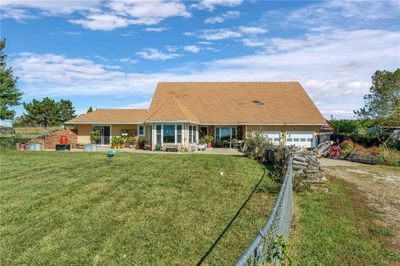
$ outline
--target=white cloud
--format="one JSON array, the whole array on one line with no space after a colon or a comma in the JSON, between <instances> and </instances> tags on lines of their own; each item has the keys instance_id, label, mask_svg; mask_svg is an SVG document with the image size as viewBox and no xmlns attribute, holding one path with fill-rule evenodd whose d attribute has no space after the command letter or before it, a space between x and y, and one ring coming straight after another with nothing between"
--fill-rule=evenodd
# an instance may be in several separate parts
<instances>
[{"instance_id":1,"label":"white cloud","mask_svg":"<svg viewBox=\"0 0 400 266\"><path fill-rule=\"evenodd\" d=\"M103 30L108 31L128 26L129 25L155 25L167 18L176 16L189 17L192 15L186 9L185 5L177 1L166 1L162 0L144 1L127 1L115 0L107 4L107 9L103 8L102 12L94 12L88 15L83 19L78 19L70 20L72 23L81 25L86 28L93 30ZM146 28L154 31L156 28Z\"/></svg>"},{"instance_id":2,"label":"white cloud","mask_svg":"<svg viewBox=\"0 0 400 266\"><path fill-rule=\"evenodd\" d=\"M364 28L367 26L376 26L377 22L381 24L383 20L392 19L398 20L399 16L400 1L396 0L374 1L358 1L336 0L330 1L322 1L315 4L310 4L304 7L288 13L284 11L269 11L264 14L263 20L269 24L276 24L285 27L295 28L299 27L317 31L323 31L335 29L339 27L345 29L353 29Z\"/></svg>"},{"instance_id":3,"label":"white cloud","mask_svg":"<svg viewBox=\"0 0 400 266\"><path fill-rule=\"evenodd\" d=\"M263 40L253 39L245 38L241 40L244 45L250 47L262 47L266 45L267 43L267 42Z\"/></svg>"},{"instance_id":4,"label":"white cloud","mask_svg":"<svg viewBox=\"0 0 400 266\"><path fill-rule=\"evenodd\" d=\"M167 30L167 28L163 27L147 27L149 28L145 28L144 31L157 32L161 32Z\"/></svg>"},{"instance_id":5,"label":"white cloud","mask_svg":"<svg viewBox=\"0 0 400 266\"><path fill-rule=\"evenodd\" d=\"M239 26L239 31L245 34L254 35L263 34L267 32L268 31L264 28L258 27L249 27L241 26L240 28Z\"/></svg>"},{"instance_id":6,"label":"white cloud","mask_svg":"<svg viewBox=\"0 0 400 266\"><path fill-rule=\"evenodd\" d=\"M203 0L198 3L199 4L194 4L191 6L196 8L203 9L207 9L211 11L214 10L215 6L227 6L231 7L240 5L243 1L244 0Z\"/></svg>"},{"instance_id":7,"label":"white cloud","mask_svg":"<svg viewBox=\"0 0 400 266\"><path fill-rule=\"evenodd\" d=\"M165 1L161 0L143 1L127 1L115 0L108 4L110 9L119 14L127 15L132 17L139 18L156 18L161 19L176 16L190 17L191 15L186 9L185 5L177 1Z\"/></svg>"},{"instance_id":8,"label":"white cloud","mask_svg":"<svg viewBox=\"0 0 400 266\"><path fill-rule=\"evenodd\" d=\"M243 35L239 32L233 30L227 29L210 29L208 30L202 30L198 36L200 38L210 41L220 40L233 38L237 38L242 36Z\"/></svg>"},{"instance_id":9,"label":"white cloud","mask_svg":"<svg viewBox=\"0 0 400 266\"><path fill-rule=\"evenodd\" d=\"M149 107L151 103L151 98L150 100L146 100L141 102L136 102L129 104L125 106L115 106L114 108L131 109L145 109L149 108Z\"/></svg>"},{"instance_id":10,"label":"white cloud","mask_svg":"<svg viewBox=\"0 0 400 266\"><path fill-rule=\"evenodd\" d=\"M131 64L135 64L139 62L139 60L130 58L122 58L121 57L120 62L125 63Z\"/></svg>"},{"instance_id":11,"label":"white cloud","mask_svg":"<svg viewBox=\"0 0 400 266\"><path fill-rule=\"evenodd\" d=\"M240 16L240 12L238 11L229 11L227 12L222 14L218 16L212 17L207 18L204 22L204 23L209 24L223 23L224 21L228 19L232 19Z\"/></svg>"},{"instance_id":12,"label":"white cloud","mask_svg":"<svg viewBox=\"0 0 400 266\"><path fill-rule=\"evenodd\" d=\"M199 38L204 39L208 41L215 41L219 40L239 38L243 36L252 36L264 34L267 30L263 28L259 27L250 27L240 26L242 27L234 28L229 28L211 29L207 29L198 31L197 33L193 32L185 32L184 34L187 36L195 36Z\"/></svg>"},{"instance_id":13,"label":"white cloud","mask_svg":"<svg viewBox=\"0 0 400 266\"><path fill-rule=\"evenodd\" d=\"M100 0L82 1L77 0L67 1L59 1L49 0L45 1L19 0L2 0L0 3L3 15L6 17L8 16L8 12L15 12L26 15L30 18L37 16L28 9L33 9L41 11L40 15L51 16L59 15L64 14L69 14L78 11L85 11L92 10L98 7L100 3ZM24 15L21 15L23 20L25 19ZM15 19L19 19L19 17L14 17Z\"/></svg>"},{"instance_id":14,"label":"white cloud","mask_svg":"<svg viewBox=\"0 0 400 266\"><path fill-rule=\"evenodd\" d=\"M291 81L296 80L300 81L312 98L328 118L330 114L348 116L353 109L359 108L363 102L362 96L367 93L371 82L371 75L378 69L392 71L399 67L400 41L400 33L386 30L337 30L329 34L319 33L314 33L298 40L303 45L282 45L284 39L270 43L271 49L263 53L222 59L199 64L194 68L181 69L174 72L170 70L146 74L123 71L108 65L97 64L92 61L79 58L70 58L60 55L48 54L40 55L28 53L21 54L11 64L20 80L24 92L27 96L104 95L119 95L151 97L157 82L162 81ZM164 55L157 50L148 50L145 55L155 58L159 54ZM295 38L287 41L295 43Z\"/></svg>"},{"instance_id":15,"label":"white cloud","mask_svg":"<svg viewBox=\"0 0 400 266\"><path fill-rule=\"evenodd\" d=\"M142 51L135 53L139 56L145 59L154 60L165 60L174 59L180 57L180 55L176 53L164 53L156 49L152 48L144 48Z\"/></svg>"},{"instance_id":16,"label":"white cloud","mask_svg":"<svg viewBox=\"0 0 400 266\"><path fill-rule=\"evenodd\" d=\"M77 13L78 17L69 20L71 23L80 25L88 29L109 31L117 28L121 28L130 25L154 25L159 23L166 18L177 16L186 17L190 17L191 13L187 11L186 6L182 3L178 1L163 0L141 1L135 1L115 0L108 2L98 0L78 1L79 0L65 1L50 0L42 1L20 0L4 0L0 2L2 10L2 16L5 18L12 18L18 20L28 19L43 16L54 16Z\"/></svg>"},{"instance_id":17,"label":"white cloud","mask_svg":"<svg viewBox=\"0 0 400 266\"><path fill-rule=\"evenodd\" d=\"M184 50L194 53L198 53L200 50L200 48L198 46L194 45L190 45L188 46L184 46Z\"/></svg>"},{"instance_id":18,"label":"white cloud","mask_svg":"<svg viewBox=\"0 0 400 266\"><path fill-rule=\"evenodd\" d=\"M84 19L80 19L70 20L71 23L80 25L85 28L93 30L103 30L108 31L112 30L116 28L125 27L130 24L129 20L126 19L115 15L107 14L93 14L88 16Z\"/></svg>"}]
</instances>

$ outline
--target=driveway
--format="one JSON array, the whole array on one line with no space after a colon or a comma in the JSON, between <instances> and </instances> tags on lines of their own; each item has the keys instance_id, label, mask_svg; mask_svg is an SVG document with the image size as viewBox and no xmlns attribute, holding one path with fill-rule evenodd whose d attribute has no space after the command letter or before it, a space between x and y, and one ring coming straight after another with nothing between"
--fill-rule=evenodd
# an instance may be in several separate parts
<instances>
[{"instance_id":1,"label":"driveway","mask_svg":"<svg viewBox=\"0 0 400 266\"><path fill-rule=\"evenodd\" d=\"M361 164L347 161L321 158L320 162L327 175L355 184L357 188L367 196L368 202L373 208L377 210L380 215L382 224L393 229L393 237L391 237L391 244L400 250L400 167L390 167L386 166Z\"/></svg>"}]
</instances>

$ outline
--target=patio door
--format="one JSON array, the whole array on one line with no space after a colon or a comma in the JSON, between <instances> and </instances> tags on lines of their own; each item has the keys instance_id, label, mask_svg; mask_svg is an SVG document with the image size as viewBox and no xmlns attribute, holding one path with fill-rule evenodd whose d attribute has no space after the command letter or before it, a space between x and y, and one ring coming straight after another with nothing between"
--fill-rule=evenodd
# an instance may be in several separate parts
<instances>
[{"instance_id":1,"label":"patio door","mask_svg":"<svg viewBox=\"0 0 400 266\"><path fill-rule=\"evenodd\" d=\"M100 139L96 141L96 144L103 145L108 145L110 144L111 128L110 126L93 126L93 131L99 131L100 133Z\"/></svg>"},{"instance_id":2,"label":"patio door","mask_svg":"<svg viewBox=\"0 0 400 266\"><path fill-rule=\"evenodd\" d=\"M236 128L234 127L217 127L216 130L216 141L217 145L227 146L228 144L230 147L230 141L234 138L236 138Z\"/></svg>"}]
</instances>

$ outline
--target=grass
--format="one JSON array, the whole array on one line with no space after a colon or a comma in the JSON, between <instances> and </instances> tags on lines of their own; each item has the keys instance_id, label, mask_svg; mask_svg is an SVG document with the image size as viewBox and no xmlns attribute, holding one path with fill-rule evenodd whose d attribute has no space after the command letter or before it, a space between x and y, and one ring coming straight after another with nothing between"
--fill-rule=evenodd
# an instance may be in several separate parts
<instances>
[{"instance_id":1,"label":"grass","mask_svg":"<svg viewBox=\"0 0 400 266\"><path fill-rule=\"evenodd\" d=\"M319 192L305 193L301 194L296 198L297 204L296 222L291 236L290 251L293 261L300 265L386 265L400 262L396 257L398 253L390 249L386 243L385 237L392 235L391 229L379 225L378 220L379 216L377 212L368 205L364 195L351 184L331 177L328 181L329 193Z\"/></svg>"},{"instance_id":2,"label":"grass","mask_svg":"<svg viewBox=\"0 0 400 266\"><path fill-rule=\"evenodd\" d=\"M108 162L104 153L6 152L1 154L0 204L1 208L0 233L0 265L26 264L31 265L69 265L73 264L116 265L144 264L167 265L189 265L197 263L221 232L247 197L263 173L263 167L253 160L242 157L214 155L180 155L134 154L124 153L116 155L112 163ZM231 265L241 254L265 222L269 211L273 204L275 196L267 193L256 193L227 234L206 261L206 264ZM274 190L275 184L266 177L263 186Z\"/></svg>"}]
</instances>

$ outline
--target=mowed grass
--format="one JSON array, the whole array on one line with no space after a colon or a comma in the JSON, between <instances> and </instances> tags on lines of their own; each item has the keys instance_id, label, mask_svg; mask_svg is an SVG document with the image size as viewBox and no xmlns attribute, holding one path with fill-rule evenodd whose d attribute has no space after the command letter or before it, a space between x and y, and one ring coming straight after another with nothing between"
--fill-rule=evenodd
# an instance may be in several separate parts
<instances>
[{"instance_id":1,"label":"mowed grass","mask_svg":"<svg viewBox=\"0 0 400 266\"><path fill-rule=\"evenodd\" d=\"M391 249L384 238L391 235L391 229L381 226L379 219L379 213L368 204L364 194L353 185L342 180L330 178L328 182L329 193L319 192L302 193L296 198L297 204L295 223L291 234L289 251L295 265L396 265L400 264L399 253Z\"/></svg>"},{"instance_id":2,"label":"mowed grass","mask_svg":"<svg viewBox=\"0 0 400 266\"><path fill-rule=\"evenodd\" d=\"M1 172L0 191L1 208L0 225L0 265L26 264L31 265L132 265L191 265L197 263L221 232L248 196L264 172L263 166L252 160L243 157L216 155L136 154L118 153L110 164L104 153L2 152L0 159ZM266 220L275 198L274 194L256 193L227 234L205 262L209 264L231 265L252 240ZM274 190L275 184L266 177L262 186Z\"/></svg>"}]
</instances>

